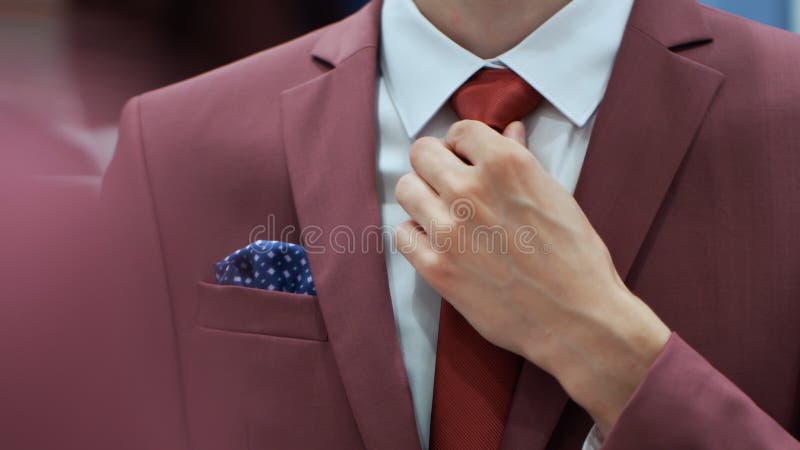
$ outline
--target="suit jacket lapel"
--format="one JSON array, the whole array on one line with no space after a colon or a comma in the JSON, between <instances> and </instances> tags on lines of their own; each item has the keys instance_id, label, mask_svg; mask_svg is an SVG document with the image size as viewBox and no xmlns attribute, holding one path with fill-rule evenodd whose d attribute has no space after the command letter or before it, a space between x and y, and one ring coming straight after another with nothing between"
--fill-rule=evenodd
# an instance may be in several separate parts
<instances>
[{"instance_id":1,"label":"suit jacket lapel","mask_svg":"<svg viewBox=\"0 0 800 450\"><path fill-rule=\"evenodd\" d=\"M677 170L715 95L723 77L719 72L680 55L679 50L710 42L710 35L697 5L691 0L638 0L632 12L605 97L600 107L575 196L585 213L608 247L621 278L626 277ZM567 396L554 378L526 362L514 397L502 448L535 450L545 448L567 401Z\"/></svg>"},{"instance_id":2,"label":"suit jacket lapel","mask_svg":"<svg viewBox=\"0 0 800 450\"><path fill-rule=\"evenodd\" d=\"M608 246L620 276L625 279L665 195L711 104L724 77L721 73L681 54L691 46L708 44L711 40L697 4L690 0L666 2L655 0L640 0L636 5L603 103L600 109L575 196L589 219ZM701 59L705 54L701 49L692 56ZM687 30L685 25L693 23L699 29ZM669 34L674 22L677 32ZM664 15L654 19L666 7Z\"/></svg>"},{"instance_id":3,"label":"suit jacket lapel","mask_svg":"<svg viewBox=\"0 0 800 450\"><path fill-rule=\"evenodd\" d=\"M357 14L335 25L322 37L313 52L315 57L331 64L333 68L314 79L284 92L282 105L284 138L294 199L318 293L318 297L332 348L346 393L365 446L374 449L419 447L409 387L397 337L383 253L379 252L381 222L376 190L376 136L375 95L380 2L372 2Z\"/></svg>"}]
</instances>

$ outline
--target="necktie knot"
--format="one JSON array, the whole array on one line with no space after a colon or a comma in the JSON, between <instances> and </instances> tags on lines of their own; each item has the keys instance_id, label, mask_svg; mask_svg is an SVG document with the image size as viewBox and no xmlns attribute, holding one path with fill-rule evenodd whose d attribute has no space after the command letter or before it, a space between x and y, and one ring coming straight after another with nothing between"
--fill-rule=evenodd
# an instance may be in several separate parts
<instances>
[{"instance_id":1,"label":"necktie knot","mask_svg":"<svg viewBox=\"0 0 800 450\"><path fill-rule=\"evenodd\" d=\"M524 80L511 70L485 68L480 70L467 81L450 97L450 104L460 119L478 120L501 132L513 121L520 120L535 109L542 99L541 95Z\"/></svg>"}]
</instances>

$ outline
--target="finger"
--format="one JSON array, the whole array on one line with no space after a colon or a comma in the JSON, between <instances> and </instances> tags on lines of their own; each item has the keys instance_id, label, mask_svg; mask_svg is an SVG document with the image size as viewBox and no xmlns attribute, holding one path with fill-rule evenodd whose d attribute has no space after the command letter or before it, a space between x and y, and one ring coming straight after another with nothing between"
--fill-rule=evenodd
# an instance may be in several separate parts
<instances>
[{"instance_id":1,"label":"finger","mask_svg":"<svg viewBox=\"0 0 800 450\"><path fill-rule=\"evenodd\" d=\"M526 132L524 124L520 121L514 121L506 127L506 128L503 132L504 136L511 139L520 144L527 149L527 139Z\"/></svg>"},{"instance_id":2,"label":"finger","mask_svg":"<svg viewBox=\"0 0 800 450\"><path fill-rule=\"evenodd\" d=\"M442 141L432 137L424 137L416 141L411 148L409 157L412 167L417 174L437 192L441 193L443 188L449 183L456 174L469 167L465 162L458 158L450 149L446 147Z\"/></svg>"},{"instance_id":3,"label":"finger","mask_svg":"<svg viewBox=\"0 0 800 450\"><path fill-rule=\"evenodd\" d=\"M544 170L538 160L528 149L527 136L527 132L524 125L521 121L514 121L507 126L503 132L503 136L514 141L522 146L525 150L517 153L520 154L524 153L526 157L533 161L534 165L539 169Z\"/></svg>"},{"instance_id":4,"label":"finger","mask_svg":"<svg viewBox=\"0 0 800 450\"><path fill-rule=\"evenodd\" d=\"M394 231L394 244L396 249L408 259L413 264L412 260L419 252L432 251L430 239L424 229L417 223L412 220L408 220L397 226Z\"/></svg>"},{"instance_id":5,"label":"finger","mask_svg":"<svg viewBox=\"0 0 800 450\"><path fill-rule=\"evenodd\" d=\"M443 270L446 263L443 253L435 249L432 239L418 224L412 221L408 221L401 224L395 229L394 242L397 249L409 262L420 276L424 279L438 292L449 292L443 282Z\"/></svg>"},{"instance_id":6,"label":"finger","mask_svg":"<svg viewBox=\"0 0 800 450\"><path fill-rule=\"evenodd\" d=\"M478 165L483 161L490 157L495 150L501 148L505 138L487 125L481 122L472 120L462 120L452 125L447 132L445 139L445 144L458 156L468 161L473 165Z\"/></svg>"},{"instance_id":7,"label":"finger","mask_svg":"<svg viewBox=\"0 0 800 450\"><path fill-rule=\"evenodd\" d=\"M431 227L443 220L447 217L447 210L443 202L432 188L415 173L409 173L401 177L398 181L395 191L395 197L399 204L409 215L412 220L422 225L425 230L429 231Z\"/></svg>"}]
</instances>

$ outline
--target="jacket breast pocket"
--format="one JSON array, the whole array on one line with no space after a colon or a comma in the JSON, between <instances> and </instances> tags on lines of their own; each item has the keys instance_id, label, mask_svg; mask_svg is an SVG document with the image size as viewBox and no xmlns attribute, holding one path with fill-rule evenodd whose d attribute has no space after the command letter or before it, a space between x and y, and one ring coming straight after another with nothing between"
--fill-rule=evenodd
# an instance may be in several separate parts
<instances>
[{"instance_id":1,"label":"jacket breast pocket","mask_svg":"<svg viewBox=\"0 0 800 450\"><path fill-rule=\"evenodd\" d=\"M197 286L197 303L195 322L199 327L232 332L320 341L328 341L327 333L316 296L233 286L219 285L200 281Z\"/></svg>"}]
</instances>

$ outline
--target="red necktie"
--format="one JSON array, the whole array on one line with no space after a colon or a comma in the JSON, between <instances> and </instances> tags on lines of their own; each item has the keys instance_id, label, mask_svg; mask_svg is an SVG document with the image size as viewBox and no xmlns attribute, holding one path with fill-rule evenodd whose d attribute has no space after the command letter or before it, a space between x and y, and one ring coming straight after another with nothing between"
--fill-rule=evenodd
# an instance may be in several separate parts
<instances>
[{"instance_id":1,"label":"red necktie","mask_svg":"<svg viewBox=\"0 0 800 450\"><path fill-rule=\"evenodd\" d=\"M441 304L436 360L431 423L430 450L495 450L499 447L522 362L520 357L486 341L444 298ZM542 96L511 70L497 69L482 69L456 91L449 101L459 118L481 120L501 132L512 121L520 119L532 111L541 100Z\"/></svg>"}]
</instances>

